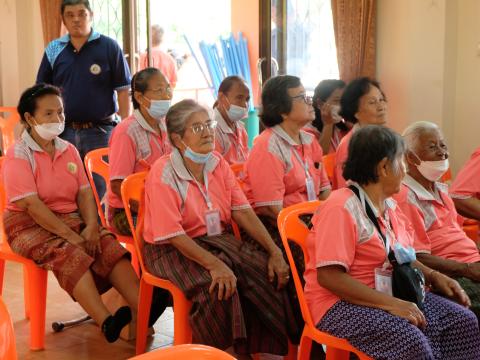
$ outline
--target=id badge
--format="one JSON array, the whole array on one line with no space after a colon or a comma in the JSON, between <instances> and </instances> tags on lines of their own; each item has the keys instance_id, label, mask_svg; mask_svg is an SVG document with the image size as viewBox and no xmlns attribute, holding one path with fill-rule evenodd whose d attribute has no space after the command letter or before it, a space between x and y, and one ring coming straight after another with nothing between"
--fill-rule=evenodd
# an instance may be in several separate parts
<instances>
[{"instance_id":1,"label":"id badge","mask_svg":"<svg viewBox=\"0 0 480 360\"><path fill-rule=\"evenodd\" d=\"M207 229L207 235L210 236L220 235L222 231L221 227L220 218L220 211L215 209L205 212L205 221Z\"/></svg>"},{"instance_id":2,"label":"id badge","mask_svg":"<svg viewBox=\"0 0 480 360\"><path fill-rule=\"evenodd\" d=\"M381 268L376 268L375 271L375 289L380 292L393 296L392 287L392 271Z\"/></svg>"},{"instance_id":3,"label":"id badge","mask_svg":"<svg viewBox=\"0 0 480 360\"><path fill-rule=\"evenodd\" d=\"M307 179L306 177L306 185L308 201L313 201L317 200L317 196L315 190L314 182L312 177L308 177Z\"/></svg>"}]
</instances>

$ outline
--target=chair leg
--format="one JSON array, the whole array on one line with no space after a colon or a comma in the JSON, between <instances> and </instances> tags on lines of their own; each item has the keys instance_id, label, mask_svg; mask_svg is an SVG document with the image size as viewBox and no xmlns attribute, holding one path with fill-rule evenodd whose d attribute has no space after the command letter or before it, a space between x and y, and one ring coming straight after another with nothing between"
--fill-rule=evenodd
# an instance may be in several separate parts
<instances>
[{"instance_id":1,"label":"chair leg","mask_svg":"<svg viewBox=\"0 0 480 360\"><path fill-rule=\"evenodd\" d=\"M33 263L26 265L28 279L29 297L35 297L35 301L30 301L30 350L39 350L44 348L45 330L46 306L47 284L47 271L43 270Z\"/></svg>"},{"instance_id":2,"label":"chair leg","mask_svg":"<svg viewBox=\"0 0 480 360\"><path fill-rule=\"evenodd\" d=\"M5 265L5 261L4 259L0 259L0 296L2 296L3 292L3 283L4 277Z\"/></svg>"},{"instance_id":3,"label":"chair leg","mask_svg":"<svg viewBox=\"0 0 480 360\"><path fill-rule=\"evenodd\" d=\"M326 359L327 360L349 360L350 358L350 352L345 350L340 349L327 346Z\"/></svg>"},{"instance_id":4,"label":"chair leg","mask_svg":"<svg viewBox=\"0 0 480 360\"><path fill-rule=\"evenodd\" d=\"M302 336L300 342L300 344L298 350L298 359L301 360L309 360L312 346L312 339L307 336L303 335Z\"/></svg>"},{"instance_id":5,"label":"chair leg","mask_svg":"<svg viewBox=\"0 0 480 360\"><path fill-rule=\"evenodd\" d=\"M30 308L31 310L30 302L31 304L30 298L31 300L30 294L31 294L28 276L28 265L24 264L23 267L23 271L24 291L24 309L25 319L30 319Z\"/></svg>"},{"instance_id":6,"label":"chair leg","mask_svg":"<svg viewBox=\"0 0 480 360\"><path fill-rule=\"evenodd\" d=\"M173 295L174 317L174 345L186 344L191 343L192 339L191 327L189 321L190 304L183 296L177 295L176 296L172 294Z\"/></svg>"},{"instance_id":7,"label":"chair leg","mask_svg":"<svg viewBox=\"0 0 480 360\"><path fill-rule=\"evenodd\" d=\"M153 287L152 285L148 284L142 279L140 281L139 297L139 301L137 318L136 341L136 355L144 354L146 347L147 333L148 327L148 323L150 312L151 305L152 301Z\"/></svg>"}]
</instances>

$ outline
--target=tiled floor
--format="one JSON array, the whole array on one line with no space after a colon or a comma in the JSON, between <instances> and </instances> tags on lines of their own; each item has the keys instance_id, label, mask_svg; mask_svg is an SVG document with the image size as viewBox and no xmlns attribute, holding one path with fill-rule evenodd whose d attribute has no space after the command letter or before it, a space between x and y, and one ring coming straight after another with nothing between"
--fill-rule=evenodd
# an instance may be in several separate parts
<instances>
[{"instance_id":1,"label":"tiled floor","mask_svg":"<svg viewBox=\"0 0 480 360\"><path fill-rule=\"evenodd\" d=\"M126 359L134 355L135 351L134 340L130 342L119 340L113 344L108 344L105 340L98 327L91 321L63 331L59 333L53 333L51 326L52 321L61 321L75 319L81 317L85 314L79 305L72 300L58 285L52 273L49 273L47 300L45 351L30 351L28 346L29 340L29 323L24 317L23 290L23 273L21 265L7 261L5 269L5 280L3 292L3 299L9 311L13 321L19 360L38 360L42 359L55 360L102 359L114 360L119 359ZM169 307L155 325L155 334L147 341L147 348L152 349L171 345L173 341L173 312Z\"/></svg>"}]
</instances>

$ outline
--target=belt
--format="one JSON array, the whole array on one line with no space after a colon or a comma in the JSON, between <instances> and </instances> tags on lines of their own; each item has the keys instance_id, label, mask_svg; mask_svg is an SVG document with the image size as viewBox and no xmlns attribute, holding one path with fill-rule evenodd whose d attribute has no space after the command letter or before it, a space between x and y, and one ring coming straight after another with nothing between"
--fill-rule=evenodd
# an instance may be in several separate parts
<instances>
[{"instance_id":1,"label":"belt","mask_svg":"<svg viewBox=\"0 0 480 360\"><path fill-rule=\"evenodd\" d=\"M114 120L114 116L111 116L104 119L98 121L80 122L70 122L66 125L71 127L76 130L87 129L99 126L106 125L114 126L117 124Z\"/></svg>"}]
</instances>

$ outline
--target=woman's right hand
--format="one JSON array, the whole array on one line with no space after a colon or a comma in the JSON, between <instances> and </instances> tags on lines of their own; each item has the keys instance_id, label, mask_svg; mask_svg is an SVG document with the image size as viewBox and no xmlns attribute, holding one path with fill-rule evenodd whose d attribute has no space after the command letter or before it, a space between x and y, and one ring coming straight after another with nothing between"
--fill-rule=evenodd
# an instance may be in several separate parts
<instances>
[{"instance_id":1,"label":"woman's right hand","mask_svg":"<svg viewBox=\"0 0 480 360\"><path fill-rule=\"evenodd\" d=\"M65 239L70 243L81 247L84 248L85 248L85 239L74 231L72 231Z\"/></svg>"},{"instance_id":2,"label":"woman's right hand","mask_svg":"<svg viewBox=\"0 0 480 360\"><path fill-rule=\"evenodd\" d=\"M214 267L210 270L210 274L212 278L212 282L210 286L209 291L211 294L215 289L216 285L218 285L218 300L226 300L232 296L236 290L236 285L237 279L233 272L223 261L219 260L216 263Z\"/></svg>"},{"instance_id":3,"label":"woman's right hand","mask_svg":"<svg viewBox=\"0 0 480 360\"><path fill-rule=\"evenodd\" d=\"M391 314L400 317L407 320L412 324L420 328L425 328L426 324L426 320L424 315L420 309L419 309L415 303L410 302L395 298L393 303L391 307L386 310Z\"/></svg>"},{"instance_id":4,"label":"woman's right hand","mask_svg":"<svg viewBox=\"0 0 480 360\"><path fill-rule=\"evenodd\" d=\"M332 114L332 105L328 103L324 103L321 107L320 109L322 121L324 124L325 125L329 125L334 124L334 120Z\"/></svg>"}]
</instances>

